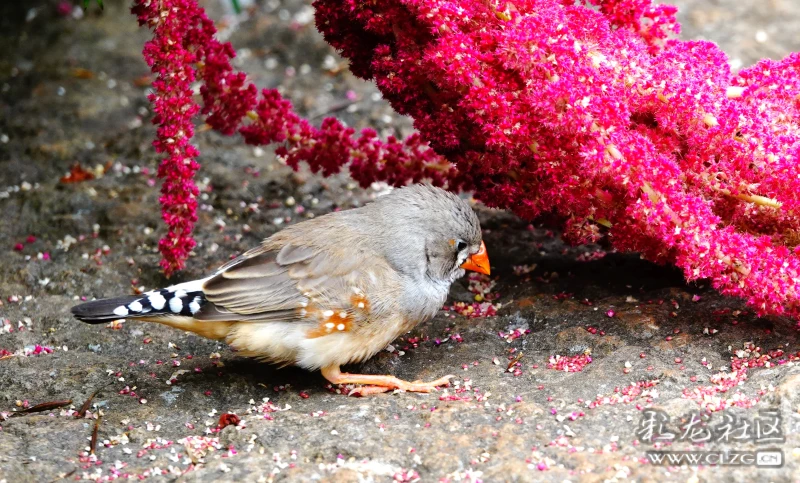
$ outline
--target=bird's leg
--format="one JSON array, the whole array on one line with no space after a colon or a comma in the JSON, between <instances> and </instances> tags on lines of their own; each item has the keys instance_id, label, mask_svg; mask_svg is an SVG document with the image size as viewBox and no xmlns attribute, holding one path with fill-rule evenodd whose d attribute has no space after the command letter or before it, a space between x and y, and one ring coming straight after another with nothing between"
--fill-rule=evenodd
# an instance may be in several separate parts
<instances>
[{"instance_id":1,"label":"bird's leg","mask_svg":"<svg viewBox=\"0 0 800 483\"><path fill-rule=\"evenodd\" d=\"M334 384L362 384L366 386L359 388L353 392L363 395L380 393L395 389L411 392L429 392L438 386L445 386L449 385L449 379L456 376L450 375L446 376L431 382L408 382L389 375L370 375L342 373L338 365L326 366L321 371L323 376L329 381Z\"/></svg>"}]
</instances>

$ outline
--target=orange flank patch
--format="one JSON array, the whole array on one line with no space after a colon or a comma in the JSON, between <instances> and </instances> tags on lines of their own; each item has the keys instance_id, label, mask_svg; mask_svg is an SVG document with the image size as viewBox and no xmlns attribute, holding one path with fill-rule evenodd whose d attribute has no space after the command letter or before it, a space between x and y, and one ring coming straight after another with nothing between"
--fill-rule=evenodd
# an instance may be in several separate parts
<instances>
[{"instance_id":1,"label":"orange flank patch","mask_svg":"<svg viewBox=\"0 0 800 483\"><path fill-rule=\"evenodd\" d=\"M348 332L352 327L352 317L345 311L323 310L316 310L313 315L319 320L319 325L307 333L307 338L317 338L335 333Z\"/></svg>"},{"instance_id":2,"label":"orange flank patch","mask_svg":"<svg viewBox=\"0 0 800 483\"><path fill-rule=\"evenodd\" d=\"M353 327L356 317L363 319L369 312L370 308L369 302L365 295L359 290L354 289L354 293L350 299L350 309L324 309L310 306L299 310L304 319L310 319L318 321L318 326L308 331L307 338L315 338L342 332L349 332Z\"/></svg>"},{"instance_id":3,"label":"orange flank patch","mask_svg":"<svg viewBox=\"0 0 800 483\"><path fill-rule=\"evenodd\" d=\"M370 309L369 306L369 302L367 298L361 293L357 293L351 297L351 302L353 310L359 312L368 313Z\"/></svg>"}]
</instances>

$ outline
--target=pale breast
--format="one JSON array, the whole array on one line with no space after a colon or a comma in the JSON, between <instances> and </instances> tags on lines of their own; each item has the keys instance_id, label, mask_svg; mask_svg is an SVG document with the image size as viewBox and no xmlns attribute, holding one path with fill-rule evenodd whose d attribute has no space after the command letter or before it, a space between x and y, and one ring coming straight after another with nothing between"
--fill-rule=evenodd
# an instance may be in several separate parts
<instances>
[{"instance_id":1,"label":"pale breast","mask_svg":"<svg viewBox=\"0 0 800 483\"><path fill-rule=\"evenodd\" d=\"M428 320L435 316L438 311L442 308L448 294L450 284L446 282L433 282L427 277L421 281L408 279L403 282L404 293L400 300L401 310L406 318L418 321L415 323L420 323Z\"/></svg>"}]
</instances>

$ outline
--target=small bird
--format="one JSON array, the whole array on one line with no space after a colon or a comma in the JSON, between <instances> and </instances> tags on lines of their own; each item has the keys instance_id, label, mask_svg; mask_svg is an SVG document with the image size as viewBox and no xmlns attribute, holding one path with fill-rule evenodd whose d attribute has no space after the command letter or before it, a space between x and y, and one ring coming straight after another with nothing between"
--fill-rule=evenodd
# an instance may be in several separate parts
<instances>
[{"instance_id":1,"label":"small bird","mask_svg":"<svg viewBox=\"0 0 800 483\"><path fill-rule=\"evenodd\" d=\"M366 360L390 344L394 339L435 315L445 301L452 283L470 270L490 275L490 266L478 219L469 205L454 194L424 183L398 189L362 207L328 214L292 225L266 239L257 247L228 262L210 276L137 295L92 301L71 308L75 318L94 325L125 318L159 323L228 343L243 355L283 365L295 364L308 370L318 370L333 384L362 385L353 391L363 396L395 389L424 393L449 383L450 375L431 382L408 382L389 375L373 375L342 373L339 366Z\"/></svg>"}]
</instances>

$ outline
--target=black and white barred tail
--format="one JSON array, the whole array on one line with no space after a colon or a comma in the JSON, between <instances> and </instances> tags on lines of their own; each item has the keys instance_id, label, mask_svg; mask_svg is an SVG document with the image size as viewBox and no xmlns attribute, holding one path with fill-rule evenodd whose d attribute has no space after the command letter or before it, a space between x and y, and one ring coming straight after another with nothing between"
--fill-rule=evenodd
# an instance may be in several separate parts
<instances>
[{"instance_id":1,"label":"black and white barred tail","mask_svg":"<svg viewBox=\"0 0 800 483\"><path fill-rule=\"evenodd\" d=\"M92 324L98 324L120 319L130 318L180 316L192 317L199 312L207 302L202 289L202 283L206 280L201 280L177 285L136 295L97 300L78 305L71 309L73 315L81 321Z\"/></svg>"}]
</instances>

